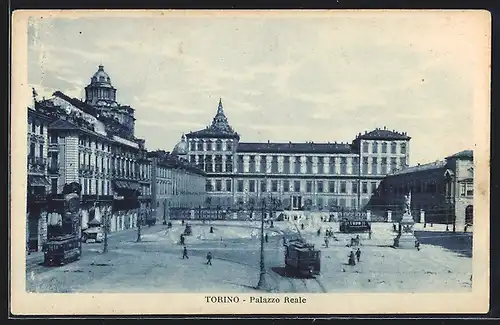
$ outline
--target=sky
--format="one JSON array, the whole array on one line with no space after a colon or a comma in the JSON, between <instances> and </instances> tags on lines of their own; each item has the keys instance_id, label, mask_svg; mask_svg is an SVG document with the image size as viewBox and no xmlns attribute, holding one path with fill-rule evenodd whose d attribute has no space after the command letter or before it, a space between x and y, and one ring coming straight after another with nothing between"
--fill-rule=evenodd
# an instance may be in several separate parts
<instances>
[{"instance_id":1,"label":"sky","mask_svg":"<svg viewBox=\"0 0 500 325\"><path fill-rule=\"evenodd\" d=\"M312 15L294 13L196 14L168 13L161 15L118 17L111 14L79 17L31 17L28 28L28 87L35 87L39 97L49 97L56 89L75 98L84 98L84 87L88 85L99 64L103 65L117 91L117 102L135 107L136 137L145 138L148 150L162 149L170 151L185 133L203 128L211 123L221 97L230 125L240 134L242 142L272 141L277 142L351 142L358 133L382 127L407 133L410 137L410 164L430 162L465 149L473 149L474 143L472 124L477 75L484 44L478 22L465 14L455 13L342 13L323 13Z\"/></svg>"}]
</instances>

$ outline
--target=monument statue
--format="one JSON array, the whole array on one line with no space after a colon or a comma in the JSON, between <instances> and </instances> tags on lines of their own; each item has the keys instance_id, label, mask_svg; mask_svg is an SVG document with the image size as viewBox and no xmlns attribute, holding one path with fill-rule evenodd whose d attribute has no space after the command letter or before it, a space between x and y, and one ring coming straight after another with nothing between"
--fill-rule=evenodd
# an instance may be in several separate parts
<instances>
[{"instance_id":1,"label":"monument statue","mask_svg":"<svg viewBox=\"0 0 500 325\"><path fill-rule=\"evenodd\" d=\"M409 192L408 195L405 195L405 213L411 214L411 192Z\"/></svg>"},{"instance_id":2,"label":"monument statue","mask_svg":"<svg viewBox=\"0 0 500 325\"><path fill-rule=\"evenodd\" d=\"M394 247L403 248L415 248L416 246L417 239L415 238L413 228L414 222L411 210L411 191L406 195L404 196L405 202L404 212L401 219L399 223L401 231L399 232L397 236L394 240Z\"/></svg>"}]
</instances>

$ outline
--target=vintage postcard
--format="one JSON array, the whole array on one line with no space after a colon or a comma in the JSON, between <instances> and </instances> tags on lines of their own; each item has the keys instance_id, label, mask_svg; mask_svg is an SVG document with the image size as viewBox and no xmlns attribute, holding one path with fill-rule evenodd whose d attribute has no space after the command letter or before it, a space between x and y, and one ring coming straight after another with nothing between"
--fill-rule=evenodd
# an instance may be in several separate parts
<instances>
[{"instance_id":1,"label":"vintage postcard","mask_svg":"<svg viewBox=\"0 0 500 325\"><path fill-rule=\"evenodd\" d=\"M313 314L472 313L488 312L489 300L490 14L481 11L173 11L16 11L12 17L11 196L11 312L17 315L188 314Z\"/></svg>"}]
</instances>

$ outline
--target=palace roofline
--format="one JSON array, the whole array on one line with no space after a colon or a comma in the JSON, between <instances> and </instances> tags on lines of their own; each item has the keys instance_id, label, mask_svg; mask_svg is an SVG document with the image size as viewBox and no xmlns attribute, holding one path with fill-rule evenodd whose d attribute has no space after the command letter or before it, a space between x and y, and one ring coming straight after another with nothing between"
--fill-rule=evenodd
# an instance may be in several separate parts
<instances>
[{"instance_id":1,"label":"palace roofline","mask_svg":"<svg viewBox=\"0 0 500 325\"><path fill-rule=\"evenodd\" d=\"M334 153L343 153L347 154L352 153L356 153L353 149L352 145L348 143L316 143L312 142L298 143L294 143L290 142L286 143L261 142L263 143L251 142L239 142L236 151L248 153L254 152L263 153L261 152L274 153L327 153L325 154Z\"/></svg>"}]
</instances>

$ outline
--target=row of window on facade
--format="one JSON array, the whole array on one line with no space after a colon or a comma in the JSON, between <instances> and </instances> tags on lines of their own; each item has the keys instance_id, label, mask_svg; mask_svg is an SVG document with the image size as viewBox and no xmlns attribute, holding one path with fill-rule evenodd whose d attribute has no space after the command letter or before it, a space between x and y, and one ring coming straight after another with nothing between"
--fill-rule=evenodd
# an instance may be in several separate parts
<instances>
[{"instance_id":1,"label":"row of window on facade","mask_svg":"<svg viewBox=\"0 0 500 325\"><path fill-rule=\"evenodd\" d=\"M136 161L123 160L118 158L110 158L94 155L94 162L90 153L79 152L80 169L94 169L98 173L102 172L104 173L109 172L114 173L116 172L117 176L130 177L137 177L141 179L151 179L151 166L148 164L141 164ZM51 159L55 161L55 158Z\"/></svg>"},{"instance_id":2,"label":"row of window on facade","mask_svg":"<svg viewBox=\"0 0 500 325\"><path fill-rule=\"evenodd\" d=\"M245 183L246 181L248 186L247 188L249 193L257 193L257 186L260 186L260 192L264 193L269 191L274 192L294 192L299 193L303 192L310 193L327 193L358 194L358 181L305 181L305 189L302 185L302 181L278 180L271 180L269 188L267 180L236 180L236 192L245 192ZM224 180L225 186L223 189L223 180L216 179L214 184L211 179L206 181L206 191L209 192L232 192L232 180ZM361 193L366 194L371 193L375 193L378 183L374 181L372 182L363 181L361 184Z\"/></svg>"},{"instance_id":3,"label":"row of window on facade","mask_svg":"<svg viewBox=\"0 0 500 325\"><path fill-rule=\"evenodd\" d=\"M29 120L28 123L28 133L44 135L44 131L46 131L46 128L45 128L43 123L38 122L34 120Z\"/></svg>"},{"instance_id":4,"label":"row of window on facade","mask_svg":"<svg viewBox=\"0 0 500 325\"><path fill-rule=\"evenodd\" d=\"M199 141L190 140L189 144L190 146L190 151L232 151L233 145L231 141L224 142L221 140L206 140L208 141L198 140ZM371 143L372 153L379 153L379 149L381 153L388 153L389 143L385 142L380 142L375 141ZM390 142L390 153L394 154L398 154L398 144L395 142ZM406 143L402 142L399 146L399 154L406 154L407 150ZM363 142L363 152L368 154L369 150L369 142Z\"/></svg>"},{"instance_id":5,"label":"row of window on facade","mask_svg":"<svg viewBox=\"0 0 500 325\"><path fill-rule=\"evenodd\" d=\"M105 98L114 100L116 97L116 89L104 89L101 88L97 89L90 89L92 90L87 89L86 92L86 97L89 98ZM105 82L104 77L100 77L98 81Z\"/></svg>"},{"instance_id":6,"label":"row of window on facade","mask_svg":"<svg viewBox=\"0 0 500 325\"><path fill-rule=\"evenodd\" d=\"M406 194L410 192L414 194L424 193L443 194L451 195L452 191L451 188L452 184L440 183L433 181L418 180L413 182L412 184L407 184L393 185L383 186L382 191L385 194L391 194L402 195ZM460 196L473 196L473 182L465 182L460 184Z\"/></svg>"},{"instance_id":7,"label":"row of window on facade","mask_svg":"<svg viewBox=\"0 0 500 325\"><path fill-rule=\"evenodd\" d=\"M221 140L206 140L208 141L198 140L196 143L194 140L190 140L189 143L190 147L190 151L232 151L233 147L232 141L228 141L224 142Z\"/></svg>"},{"instance_id":8,"label":"row of window on facade","mask_svg":"<svg viewBox=\"0 0 500 325\"><path fill-rule=\"evenodd\" d=\"M317 163L313 163L313 157L309 156L306 160L304 173L313 174L314 165L317 166L317 174L335 174L340 173L341 175L354 174L358 174L359 164L359 157L351 157L352 167L352 171L348 170L348 157L317 157ZM390 157L390 161L387 157L363 157L361 169L361 174L386 174L397 169L399 160L399 166L406 166L406 157ZM195 155L190 155L190 161L193 165L197 163L199 168L208 172L233 172L232 155L225 156L226 159L224 164L222 155L198 155L198 163ZM292 165L295 174L302 174L302 164L300 156L293 157L285 156L283 158L282 174L290 174ZM257 169L256 156L249 156L248 173L256 173ZM271 156L271 173L279 173L279 169L278 156ZM237 172L245 172L244 156L239 154L237 164ZM267 170L267 160L266 156L260 156L260 167L259 171L262 173ZM337 162L341 163L338 170L337 169ZM371 162L371 173L369 173L369 166Z\"/></svg>"},{"instance_id":9,"label":"row of window on facade","mask_svg":"<svg viewBox=\"0 0 500 325\"><path fill-rule=\"evenodd\" d=\"M311 205L321 208L358 208L358 198L330 197L323 197L319 196L304 200L305 205ZM292 202L291 198L283 198L281 206L287 209L291 208ZM249 206L255 206L259 200L259 198L250 196L247 201ZM242 196L237 199L237 205L244 205L245 200ZM362 197L360 204L361 207L366 205L368 203L368 199Z\"/></svg>"},{"instance_id":10,"label":"row of window on facade","mask_svg":"<svg viewBox=\"0 0 500 325\"><path fill-rule=\"evenodd\" d=\"M374 153L379 153L379 149L381 153L388 153L388 144L389 143L385 142L380 143L376 141L370 143L372 148L371 152ZM393 154L397 154L397 147L398 147L396 142L391 142L390 145L390 153ZM407 150L406 143L402 142L399 147L399 153L402 154L406 154ZM363 145L363 150L362 148L363 153L368 153L369 151L369 142L364 142Z\"/></svg>"}]
</instances>

